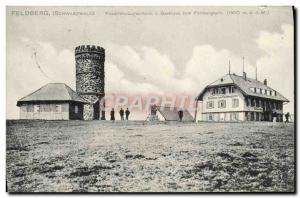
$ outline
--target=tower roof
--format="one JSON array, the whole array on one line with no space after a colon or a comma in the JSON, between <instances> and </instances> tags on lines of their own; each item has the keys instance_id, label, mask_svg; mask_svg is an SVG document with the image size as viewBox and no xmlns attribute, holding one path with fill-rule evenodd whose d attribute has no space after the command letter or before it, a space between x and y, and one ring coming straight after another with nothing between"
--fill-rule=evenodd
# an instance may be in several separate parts
<instances>
[{"instance_id":1,"label":"tower roof","mask_svg":"<svg viewBox=\"0 0 300 198\"><path fill-rule=\"evenodd\" d=\"M253 96L257 97L270 99L282 101L287 102L289 102L289 100L283 96L283 95L276 91L276 95L268 95L264 94L264 91L262 94L257 92L256 93L251 90L251 88L253 88L271 91L275 92L275 90L261 82L255 79L250 78L241 76L234 74L226 74L226 75L217 80L205 87L205 89L198 95L198 99L201 99L208 88L221 86L224 85L234 85L241 90L241 92L245 95Z\"/></svg>"},{"instance_id":2,"label":"tower roof","mask_svg":"<svg viewBox=\"0 0 300 198\"><path fill-rule=\"evenodd\" d=\"M17 106L20 106L21 103L43 101L72 101L82 103L89 103L81 97L73 90L70 87L63 83L48 83L39 89L26 96L17 101Z\"/></svg>"}]
</instances>

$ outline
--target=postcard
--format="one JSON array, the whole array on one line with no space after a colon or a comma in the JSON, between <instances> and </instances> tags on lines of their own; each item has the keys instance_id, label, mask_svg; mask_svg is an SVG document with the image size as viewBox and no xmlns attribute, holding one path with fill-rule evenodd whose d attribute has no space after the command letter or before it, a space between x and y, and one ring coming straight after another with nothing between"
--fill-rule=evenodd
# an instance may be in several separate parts
<instances>
[{"instance_id":1,"label":"postcard","mask_svg":"<svg viewBox=\"0 0 300 198\"><path fill-rule=\"evenodd\" d=\"M6 174L7 192L12 193L151 193L176 192L180 193L235 192L295 192L295 105L294 8L290 6L208 6L204 7L190 6L183 7L137 6L7 6L6 11Z\"/></svg>"}]
</instances>

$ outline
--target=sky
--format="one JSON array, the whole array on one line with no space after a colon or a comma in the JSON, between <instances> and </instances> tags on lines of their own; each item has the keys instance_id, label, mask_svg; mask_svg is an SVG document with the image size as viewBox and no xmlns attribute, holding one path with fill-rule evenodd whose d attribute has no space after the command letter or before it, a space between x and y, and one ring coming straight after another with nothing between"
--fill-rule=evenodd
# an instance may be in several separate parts
<instances>
[{"instance_id":1,"label":"sky","mask_svg":"<svg viewBox=\"0 0 300 198\"><path fill-rule=\"evenodd\" d=\"M104 47L106 52L105 65L105 93L133 95L158 94L162 95L175 94L184 94L196 96L204 87L227 73L229 59L231 64L231 72L242 76L242 57L245 56L245 69L247 76L255 78L255 67L257 66L258 80L268 79L268 85L282 94L291 101L284 106L284 112L294 112L294 25L292 7L284 7L96 7L7 7L6 22L6 113L8 119L17 119L19 115L19 110L16 104L19 99L50 82L60 82L65 83L75 90L75 63L74 50L76 46L89 44ZM87 12L91 15L52 15L56 12ZM47 11L50 15L25 15L29 11ZM146 116L145 111L138 116Z\"/></svg>"}]
</instances>

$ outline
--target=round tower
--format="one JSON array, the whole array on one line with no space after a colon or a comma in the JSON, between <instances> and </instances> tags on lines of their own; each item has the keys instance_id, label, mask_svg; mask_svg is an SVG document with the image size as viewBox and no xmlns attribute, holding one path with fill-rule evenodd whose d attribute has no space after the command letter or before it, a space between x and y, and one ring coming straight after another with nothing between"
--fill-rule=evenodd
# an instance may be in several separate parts
<instances>
[{"instance_id":1,"label":"round tower","mask_svg":"<svg viewBox=\"0 0 300 198\"><path fill-rule=\"evenodd\" d=\"M88 45L82 45L75 48L76 73L76 91L79 95L90 103L90 104L84 106L84 119L86 120L99 119L100 115L99 101L103 98L105 94L104 87L105 87L104 74L105 50L101 47L93 45L92 46ZM106 119L103 111L101 119Z\"/></svg>"}]
</instances>

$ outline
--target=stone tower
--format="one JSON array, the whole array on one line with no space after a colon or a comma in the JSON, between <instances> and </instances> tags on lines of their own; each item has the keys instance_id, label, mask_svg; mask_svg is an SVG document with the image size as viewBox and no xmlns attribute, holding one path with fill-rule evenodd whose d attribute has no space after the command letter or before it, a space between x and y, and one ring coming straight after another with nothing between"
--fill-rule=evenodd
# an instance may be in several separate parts
<instances>
[{"instance_id":1,"label":"stone tower","mask_svg":"<svg viewBox=\"0 0 300 198\"><path fill-rule=\"evenodd\" d=\"M83 45L75 48L76 73L76 91L79 95L90 103L84 106L84 111L83 115L85 120L91 120L100 118L100 113L99 102L105 94L104 87L105 86L104 75L105 49L98 46ZM105 114L103 110L102 114L101 119L105 119Z\"/></svg>"}]
</instances>

